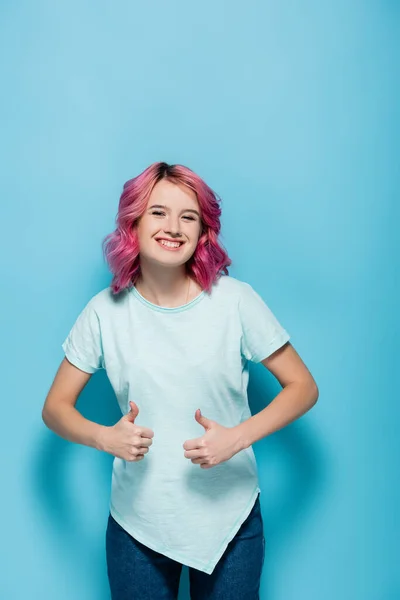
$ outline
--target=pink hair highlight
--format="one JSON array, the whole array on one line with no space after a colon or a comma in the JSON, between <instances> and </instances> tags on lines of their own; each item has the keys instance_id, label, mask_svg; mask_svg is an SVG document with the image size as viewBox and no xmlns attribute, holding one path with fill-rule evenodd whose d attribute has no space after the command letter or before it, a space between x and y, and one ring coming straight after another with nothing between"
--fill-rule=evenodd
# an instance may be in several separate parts
<instances>
[{"instance_id":1,"label":"pink hair highlight","mask_svg":"<svg viewBox=\"0 0 400 600\"><path fill-rule=\"evenodd\" d=\"M223 273L228 275L228 267L233 263L218 239L221 227L220 222L221 210L220 205L221 199L196 173L182 165L169 165L164 162L155 162L145 169L142 173L126 182L120 197L115 230L104 238L102 245L104 256L114 277L110 285L113 294L117 294L123 290L133 286L140 274L140 266L139 245L135 225L137 221L145 212L150 195L157 182L164 178L173 183L184 185L195 192L200 207L203 230L199 238L195 252L186 264L188 274L196 280L203 290L210 292L213 284Z\"/></svg>"}]
</instances>

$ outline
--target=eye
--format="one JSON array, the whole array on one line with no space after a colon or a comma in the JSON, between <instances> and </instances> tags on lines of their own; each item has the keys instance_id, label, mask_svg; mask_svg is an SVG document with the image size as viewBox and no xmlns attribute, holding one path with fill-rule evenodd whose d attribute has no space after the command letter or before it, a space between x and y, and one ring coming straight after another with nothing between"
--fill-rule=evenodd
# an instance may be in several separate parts
<instances>
[{"instance_id":1,"label":"eye","mask_svg":"<svg viewBox=\"0 0 400 600\"><path fill-rule=\"evenodd\" d=\"M161 215L165 215L165 213L161 211L152 211L152 213L150 214L158 216ZM194 217L186 215L182 218L189 220L190 221L195 221L196 219Z\"/></svg>"}]
</instances>

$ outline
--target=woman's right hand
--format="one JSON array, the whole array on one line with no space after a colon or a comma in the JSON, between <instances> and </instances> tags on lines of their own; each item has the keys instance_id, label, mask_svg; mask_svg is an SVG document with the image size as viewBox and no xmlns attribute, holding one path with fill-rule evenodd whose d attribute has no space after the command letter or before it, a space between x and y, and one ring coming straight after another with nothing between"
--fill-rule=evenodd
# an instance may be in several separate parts
<instances>
[{"instance_id":1,"label":"woman's right hand","mask_svg":"<svg viewBox=\"0 0 400 600\"><path fill-rule=\"evenodd\" d=\"M99 449L111 454L126 461L135 462L142 460L145 454L149 451L154 433L151 429L137 425L134 422L139 412L137 405L130 400L131 411L122 417L115 425L109 427L105 426L102 431L99 442Z\"/></svg>"}]
</instances>

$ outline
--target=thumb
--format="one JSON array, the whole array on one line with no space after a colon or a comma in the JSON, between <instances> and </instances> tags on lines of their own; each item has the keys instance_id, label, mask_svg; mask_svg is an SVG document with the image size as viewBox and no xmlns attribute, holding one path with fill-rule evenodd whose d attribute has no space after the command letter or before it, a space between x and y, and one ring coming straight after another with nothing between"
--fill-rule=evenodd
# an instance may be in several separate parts
<instances>
[{"instance_id":1,"label":"thumb","mask_svg":"<svg viewBox=\"0 0 400 600\"><path fill-rule=\"evenodd\" d=\"M125 415L124 416L125 419L133 423L134 423L135 420L139 412L139 410L136 404L132 401L129 402L131 408L130 412Z\"/></svg>"},{"instance_id":2,"label":"thumb","mask_svg":"<svg viewBox=\"0 0 400 600\"><path fill-rule=\"evenodd\" d=\"M206 430L211 428L213 421L203 416L200 409L197 409L195 414L195 418L197 422L203 426Z\"/></svg>"}]
</instances>

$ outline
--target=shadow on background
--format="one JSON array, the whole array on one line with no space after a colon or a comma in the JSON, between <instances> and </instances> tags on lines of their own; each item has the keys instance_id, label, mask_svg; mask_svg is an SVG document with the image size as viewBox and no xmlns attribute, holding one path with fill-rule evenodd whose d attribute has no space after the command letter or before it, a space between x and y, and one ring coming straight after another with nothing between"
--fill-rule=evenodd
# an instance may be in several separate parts
<instances>
[{"instance_id":1,"label":"shadow on background","mask_svg":"<svg viewBox=\"0 0 400 600\"><path fill-rule=\"evenodd\" d=\"M266 542L266 549L260 595L265 600L272 597L271 592L274 588L274 566L284 563L281 555L288 547L302 528L302 523L307 521L320 496L325 493L327 485L326 476L331 470L327 463L331 461L325 452L324 445L318 437L315 431L311 431L306 414L302 418L254 444L253 449L256 455L261 491L260 499L264 524L264 534ZM252 414L256 414L268 405L281 390L281 386L268 370L261 365L250 364L250 378L248 390L249 403ZM317 405L310 410L316 410Z\"/></svg>"},{"instance_id":2,"label":"shadow on background","mask_svg":"<svg viewBox=\"0 0 400 600\"><path fill-rule=\"evenodd\" d=\"M38 516L42 519L44 532L65 567L65 577L78 579L87 589L87 596L102 600L109 600L105 555L105 532L111 486L112 456L64 440L46 429L41 440L37 445L38 451L32 476L31 487L39 509ZM280 555L301 528L301 522L312 510L320 493L328 483L323 478L329 471L321 444L303 419L254 444L259 473L266 548L261 597L269 598L274 575L273 564L280 564ZM114 394L105 372L101 371L89 380L78 401L77 407L86 418L105 425L112 425L122 417ZM272 400L281 389L274 377L261 366L250 364L249 402L252 414L259 412ZM189 596L188 567L183 567L178 600L187 600Z\"/></svg>"},{"instance_id":3,"label":"shadow on background","mask_svg":"<svg viewBox=\"0 0 400 600\"><path fill-rule=\"evenodd\" d=\"M102 600L109 600L110 596L106 572L105 547L105 533L108 514L108 504L110 491L113 456L88 447L71 443L63 439L46 428L37 446L38 450L31 484L39 509L38 513L43 522L43 531L63 562L66 577L79 579L81 586L87 588L87 597ZM114 425L122 416L113 390L104 371L100 371L91 378L78 399L77 408L86 418L104 425Z\"/></svg>"}]
</instances>

